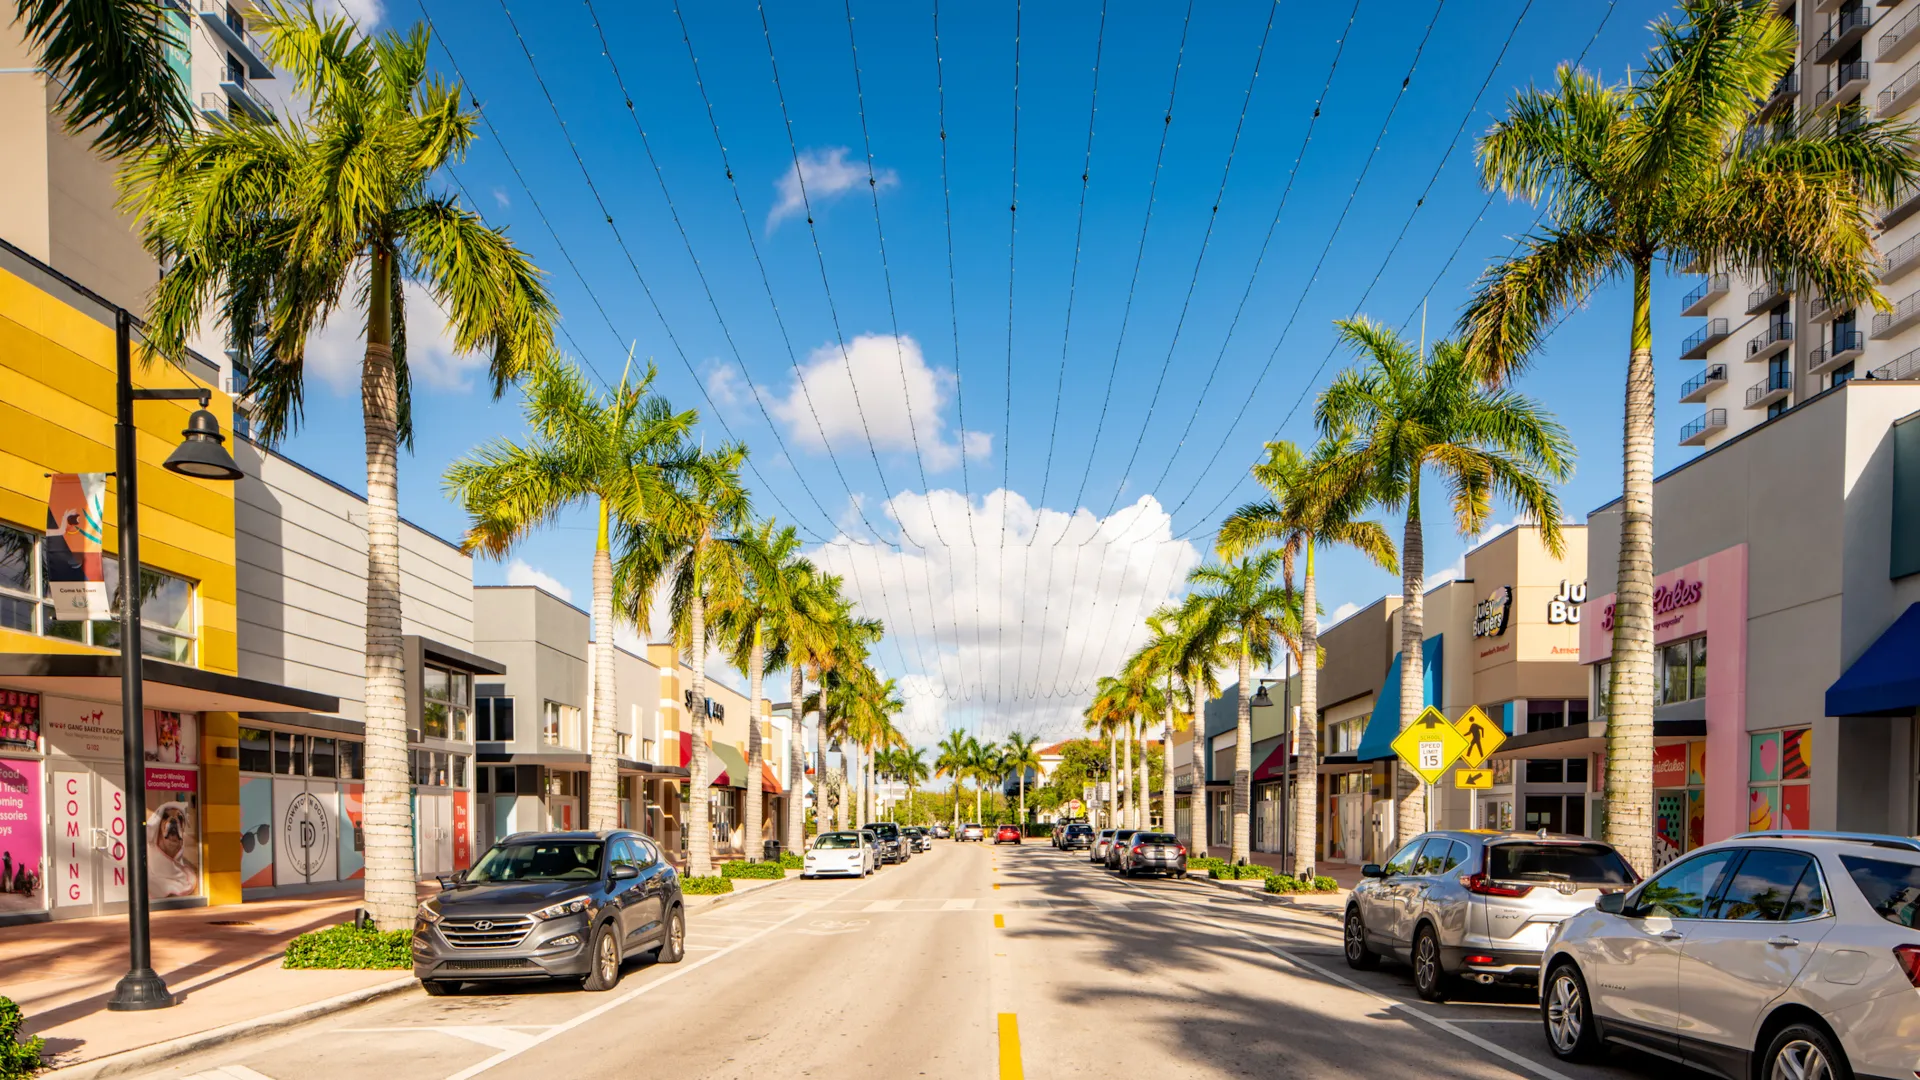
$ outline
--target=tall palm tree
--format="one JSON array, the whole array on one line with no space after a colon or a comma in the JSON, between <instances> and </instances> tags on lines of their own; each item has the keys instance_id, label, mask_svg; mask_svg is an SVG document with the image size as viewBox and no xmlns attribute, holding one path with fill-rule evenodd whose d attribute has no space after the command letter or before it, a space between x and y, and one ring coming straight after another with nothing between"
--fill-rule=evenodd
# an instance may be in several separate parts
<instances>
[{"instance_id":1,"label":"tall palm tree","mask_svg":"<svg viewBox=\"0 0 1920 1080\"><path fill-rule=\"evenodd\" d=\"M953 825L957 828L959 824L960 790L972 761L971 738L963 731L954 728L936 745L936 756L933 764L935 776L952 778L955 796L953 804Z\"/></svg>"},{"instance_id":2,"label":"tall palm tree","mask_svg":"<svg viewBox=\"0 0 1920 1080\"><path fill-rule=\"evenodd\" d=\"M992 741L983 742L969 739L970 756L969 769L971 777L975 782L975 821L983 821L982 798L988 786L1002 780L1005 774L1000 747Z\"/></svg>"},{"instance_id":3,"label":"tall palm tree","mask_svg":"<svg viewBox=\"0 0 1920 1080\"><path fill-rule=\"evenodd\" d=\"M577 505L591 504L598 518L593 559L592 619L595 631L591 677L593 708L587 819L594 830L619 828L616 681L614 659L614 603L609 521L642 521L674 482L697 412L677 412L651 389L656 373L651 367L636 381L630 369L610 394L595 393L575 366L554 355L539 362L526 385L523 412L532 437L525 445L498 438L450 465L444 479L447 494L466 509L471 520L462 549L502 559L523 539Z\"/></svg>"},{"instance_id":4,"label":"tall palm tree","mask_svg":"<svg viewBox=\"0 0 1920 1080\"><path fill-rule=\"evenodd\" d=\"M1292 584L1295 560L1303 558L1300 651L1306 662L1301 666L1299 739L1294 751L1305 765L1294 781L1298 808L1294 823L1294 860L1290 870L1296 878L1311 878L1316 847L1318 675L1319 665L1316 548L1337 545L1349 546L1389 573L1400 569L1393 543L1381 523L1360 518L1371 503L1370 478L1343 467L1354 449L1346 438L1322 439L1309 454L1286 440L1267 443L1267 459L1252 466L1252 476L1267 491L1267 498L1238 507L1221 525L1215 542L1221 556L1230 558L1262 545L1277 545L1285 557L1285 579Z\"/></svg>"},{"instance_id":5,"label":"tall palm tree","mask_svg":"<svg viewBox=\"0 0 1920 1080\"><path fill-rule=\"evenodd\" d=\"M1119 777L1118 748L1115 736L1127 708L1125 683L1114 676L1100 676L1096 683L1095 696L1083 712L1085 730L1094 733L1107 749L1109 758L1106 774L1107 797L1103 804L1104 826L1108 828L1118 827L1116 788Z\"/></svg>"},{"instance_id":6,"label":"tall palm tree","mask_svg":"<svg viewBox=\"0 0 1920 1080\"><path fill-rule=\"evenodd\" d=\"M1238 697L1230 860L1238 865L1250 856L1251 758L1251 685L1254 664L1271 665L1277 649L1298 640L1300 620L1300 595L1276 580L1284 555L1271 549L1222 563L1197 566L1188 577L1208 615L1223 629L1222 643L1231 646L1238 658Z\"/></svg>"},{"instance_id":7,"label":"tall palm tree","mask_svg":"<svg viewBox=\"0 0 1920 1080\"><path fill-rule=\"evenodd\" d=\"M1199 730L1194 739L1196 783L1190 798L1189 845L1201 856L1210 851L1206 779L1209 764L1204 732L1204 704L1220 695L1219 671L1235 661L1227 625L1220 620L1219 612L1200 595L1189 593L1174 610L1162 612L1171 618L1169 650L1173 655L1174 676L1177 695L1190 712L1187 722Z\"/></svg>"},{"instance_id":8,"label":"tall palm tree","mask_svg":"<svg viewBox=\"0 0 1920 1080\"><path fill-rule=\"evenodd\" d=\"M176 145L192 128L188 85L174 74L167 53L189 47L189 18L144 0L15 0L14 11L28 47L37 54L40 66L61 91L55 105L70 132L90 135L93 147L110 157Z\"/></svg>"},{"instance_id":9,"label":"tall palm tree","mask_svg":"<svg viewBox=\"0 0 1920 1080\"><path fill-rule=\"evenodd\" d=\"M1042 763L1037 750L1038 736L1025 736L1016 731L1008 734L1005 741L1007 766L1018 778L1018 821L1024 826L1027 820L1026 807L1026 775L1031 770L1037 775Z\"/></svg>"},{"instance_id":10,"label":"tall palm tree","mask_svg":"<svg viewBox=\"0 0 1920 1080\"><path fill-rule=\"evenodd\" d=\"M1330 469L1333 484L1369 484L1380 505L1405 511L1402 564L1400 728L1408 728L1423 710L1423 641L1424 550L1421 496L1423 477L1431 468L1450 493L1453 521L1461 533L1476 534L1486 526L1497 494L1539 524L1542 542L1556 556L1564 550L1559 501L1550 483L1571 476L1574 448L1563 426L1531 399L1512 390L1485 386L1464 350L1453 342L1438 342L1425 357L1388 328L1362 317L1337 322L1340 340L1362 352L1366 363L1337 375L1320 397L1316 417L1324 435L1352 441L1351 450ZM1426 829L1424 793L1411 771L1397 767L1399 796L1396 836L1408 838Z\"/></svg>"},{"instance_id":11,"label":"tall palm tree","mask_svg":"<svg viewBox=\"0 0 1920 1080\"><path fill-rule=\"evenodd\" d=\"M769 521L746 530L731 550L735 557L716 560L712 589L712 617L732 663L748 672L750 711L746 781L747 805L743 837L748 859L758 859L762 851L762 821L764 812L762 715L764 672L786 666L787 641L771 630L792 603L786 591L795 582L791 568L802 546L796 530L792 526L782 528Z\"/></svg>"},{"instance_id":12,"label":"tall palm tree","mask_svg":"<svg viewBox=\"0 0 1920 1080\"><path fill-rule=\"evenodd\" d=\"M909 744L895 750L892 761L893 779L906 785L908 793L909 814L917 814L915 798L918 788L932 776L924 749Z\"/></svg>"},{"instance_id":13,"label":"tall palm tree","mask_svg":"<svg viewBox=\"0 0 1920 1080\"><path fill-rule=\"evenodd\" d=\"M772 591L778 600L768 618L768 632L780 645L769 660L769 670L778 670L783 663L789 675L789 792L785 843L788 850L799 851L804 842L804 808L800 802L805 788L805 748L807 743L805 679L807 671L826 646L829 632L839 611L839 578L824 574L806 557L794 553L778 566L778 587Z\"/></svg>"},{"instance_id":14,"label":"tall palm tree","mask_svg":"<svg viewBox=\"0 0 1920 1080\"><path fill-rule=\"evenodd\" d=\"M128 191L148 248L167 269L155 287L150 313L149 340L163 355L180 356L209 308L217 308L232 345L252 351L257 338L269 343L252 372L261 436L271 442L297 427L302 415L307 340L352 289L364 306L361 396L366 459L368 560L365 653L367 903L383 929L407 926L416 902L407 753L397 494L398 445L411 434L404 284L417 283L444 309L457 349L487 354L495 394L551 353L555 313L537 270L507 238L433 184L442 169L459 160L473 137L475 114L462 107L462 87L427 75L428 36L423 29L359 37L344 19L276 8L264 19L269 56L311 106L298 122L221 124L132 165Z\"/></svg>"},{"instance_id":15,"label":"tall palm tree","mask_svg":"<svg viewBox=\"0 0 1920 1080\"><path fill-rule=\"evenodd\" d=\"M1545 207L1545 226L1482 279L1459 324L1467 350L1487 378L1502 381L1526 366L1558 317L1607 281L1628 280L1632 289L1623 440L1624 473L1607 738L1607 840L1644 872L1652 866L1653 557L1654 378L1650 290L1658 259L1809 285L1838 310L1867 303L1884 310L1872 241L1879 212L1920 170L1908 153L1917 133L1910 125L1868 120L1861 109L1837 110L1749 137L1745 129L1755 109L1796 62L1796 29L1769 6L1733 0L1682 0L1680 21L1660 20L1649 59L1626 85L1607 85L1585 72L1562 66L1555 87L1522 91L1479 143L1486 184Z\"/></svg>"},{"instance_id":16,"label":"tall palm tree","mask_svg":"<svg viewBox=\"0 0 1920 1080\"><path fill-rule=\"evenodd\" d=\"M621 557L615 567L615 596L630 618L643 618L658 588L667 587L674 643L689 659L691 692L689 806L685 808L688 831L688 873L698 877L713 873L706 702L706 658L717 628L709 625L707 611L716 585L735 579L751 518L751 502L738 474L746 455L745 447L729 445L716 450L699 450L681 462L681 482L661 499L643 522L619 522Z\"/></svg>"}]
</instances>

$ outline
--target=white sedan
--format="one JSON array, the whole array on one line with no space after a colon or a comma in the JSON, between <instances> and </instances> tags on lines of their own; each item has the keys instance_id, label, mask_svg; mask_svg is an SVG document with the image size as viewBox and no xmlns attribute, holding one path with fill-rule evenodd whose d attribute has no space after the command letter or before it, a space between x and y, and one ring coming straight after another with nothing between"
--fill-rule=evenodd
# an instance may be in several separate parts
<instances>
[{"instance_id":1,"label":"white sedan","mask_svg":"<svg viewBox=\"0 0 1920 1080\"><path fill-rule=\"evenodd\" d=\"M817 837L812 847L805 853L801 877L808 878L831 876L865 877L875 871L875 861L871 845L864 843L860 833L851 831L824 833Z\"/></svg>"}]
</instances>

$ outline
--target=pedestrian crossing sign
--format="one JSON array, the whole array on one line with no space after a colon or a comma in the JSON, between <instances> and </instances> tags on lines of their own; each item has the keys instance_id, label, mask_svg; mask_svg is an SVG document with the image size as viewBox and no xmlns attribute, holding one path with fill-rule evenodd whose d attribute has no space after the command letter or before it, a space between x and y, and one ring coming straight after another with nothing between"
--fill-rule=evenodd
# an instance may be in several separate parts
<instances>
[{"instance_id":1,"label":"pedestrian crossing sign","mask_svg":"<svg viewBox=\"0 0 1920 1080\"><path fill-rule=\"evenodd\" d=\"M1411 725L1397 736L1391 744L1397 755L1428 785L1436 783L1442 774L1458 760L1467 745L1467 740L1438 708L1429 706Z\"/></svg>"},{"instance_id":2,"label":"pedestrian crossing sign","mask_svg":"<svg viewBox=\"0 0 1920 1080\"><path fill-rule=\"evenodd\" d=\"M1467 769L1478 770L1484 763L1504 742L1507 736L1498 724L1494 723L1478 705L1469 707L1454 724L1463 739L1465 747L1460 756L1460 762Z\"/></svg>"},{"instance_id":3,"label":"pedestrian crossing sign","mask_svg":"<svg viewBox=\"0 0 1920 1080\"><path fill-rule=\"evenodd\" d=\"M1482 790L1492 788L1493 774L1491 770L1462 767L1455 771L1455 788L1466 790Z\"/></svg>"}]
</instances>

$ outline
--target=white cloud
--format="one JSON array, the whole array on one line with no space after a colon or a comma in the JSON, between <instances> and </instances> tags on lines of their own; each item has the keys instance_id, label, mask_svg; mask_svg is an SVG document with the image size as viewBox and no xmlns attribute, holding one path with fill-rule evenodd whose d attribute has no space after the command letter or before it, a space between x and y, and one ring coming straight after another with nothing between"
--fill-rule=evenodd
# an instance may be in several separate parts
<instances>
[{"instance_id":1,"label":"white cloud","mask_svg":"<svg viewBox=\"0 0 1920 1080\"><path fill-rule=\"evenodd\" d=\"M1360 605L1353 602L1347 602L1338 606L1327 619L1325 623L1319 628L1323 630L1346 619L1360 609Z\"/></svg>"},{"instance_id":2,"label":"white cloud","mask_svg":"<svg viewBox=\"0 0 1920 1080\"><path fill-rule=\"evenodd\" d=\"M465 392L473 388L475 376L485 370L487 360L483 354L457 352L444 310L423 285L409 281L403 286L407 320L409 373L417 385L440 391ZM309 338L307 350L308 369L322 378L336 393L358 394L365 351L365 311L357 299L362 287L358 279L350 281L329 321Z\"/></svg>"},{"instance_id":3,"label":"white cloud","mask_svg":"<svg viewBox=\"0 0 1920 1080\"><path fill-rule=\"evenodd\" d=\"M991 454L992 438L988 433L968 431L955 440L946 423L945 408L956 385L952 372L929 366L918 342L910 335L865 334L854 337L843 354L837 343L829 342L811 351L785 397L767 395L768 410L788 428L788 437L809 451L820 452L829 444L837 453L869 441L879 451L918 453L928 470L939 472L958 466L963 445L968 458L977 459Z\"/></svg>"},{"instance_id":4,"label":"white cloud","mask_svg":"<svg viewBox=\"0 0 1920 1080\"><path fill-rule=\"evenodd\" d=\"M1192 544L1173 538L1169 515L1150 495L1101 519L1085 507L1069 512L1035 507L1017 493L997 491L971 502L959 492L943 489L924 494L902 493L885 503L885 512L906 534L930 545L895 550L840 536L809 554L836 576L864 615L885 620L889 638L874 659L884 675L896 678L907 708L895 721L917 745L930 745L955 726L995 740L1013 729L1051 739L1076 734L1094 677L1110 672L1145 639L1144 616L1182 593L1186 574L1201 558Z\"/></svg>"},{"instance_id":5,"label":"white cloud","mask_svg":"<svg viewBox=\"0 0 1920 1080\"><path fill-rule=\"evenodd\" d=\"M553 576L519 558L513 558L505 571L508 585L525 586L529 585L538 587L565 601L571 602L573 598L572 590Z\"/></svg>"},{"instance_id":6,"label":"white cloud","mask_svg":"<svg viewBox=\"0 0 1920 1080\"><path fill-rule=\"evenodd\" d=\"M385 10L383 0L316 0L315 7L321 15L344 14L354 21L363 33L371 32L384 16Z\"/></svg>"},{"instance_id":7,"label":"white cloud","mask_svg":"<svg viewBox=\"0 0 1920 1080\"><path fill-rule=\"evenodd\" d=\"M706 392L717 404L730 406L738 404L744 400L748 389L737 369L718 360L712 360L706 366L704 381Z\"/></svg>"},{"instance_id":8,"label":"white cloud","mask_svg":"<svg viewBox=\"0 0 1920 1080\"><path fill-rule=\"evenodd\" d=\"M490 193L497 205L501 209L508 209L511 205L511 201L505 189L500 187L494 187Z\"/></svg>"},{"instance_id":9,"label":"white cloud","mask_svg":"<svg viewBox=\"0 0 1920 1080\"><path fill-rule=\"evenodd\" d=\"M869 174L858 162L848 163L846 159L851 150L847 147L836 147L823 150L800 151L797 166L791 165L775 184L778 200L768 214L766 229L769 234L786 218L805 215L809 204L816 208L866 182ZM883 190L897 185L898 175L893 169L877 169L873 175L875 186Z\"/></svg>"}]
</instances>

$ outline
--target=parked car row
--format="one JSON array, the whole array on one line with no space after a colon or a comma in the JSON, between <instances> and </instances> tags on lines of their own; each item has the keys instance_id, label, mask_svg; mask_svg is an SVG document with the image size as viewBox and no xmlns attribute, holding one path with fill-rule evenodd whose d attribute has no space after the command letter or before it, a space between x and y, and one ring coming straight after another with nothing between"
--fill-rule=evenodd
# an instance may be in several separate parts
<instances>
[{"instance_id":1,"label":"parked car row","mask_svg":"<svg viewBox=\"0 0 1920 1080\"><path fill-rule=\"evenodd\" d=\"M1080 826L1087 829L1083 841L1063 834L1056 838L1056 846L1068 850L1082 846L1087 847L1089 863L1102 864L1109 870L1125 876L1134 876L1144 872L1184 878L1187 873L1187 850L1173 833L1128 829L1104 829L1095 834L1090 827Z\"/></svg>"},{"instance_id":2,"label":"parked car row","mask_svg":"<svg viewBox=\"0 0 1920 1080\"><path fill-rule=\"evenodd\" d=\"M1345 955L1352 968L1372 968L1385 956L1411 964L1415 989L1424 999L1439 1000L1455 980L1522 982L1536 987L1547 1047L1565 1061L1591 1060L1610 1044L1630 1047L1733 1080L1831 1080L1920 1076L1920 839L1884 835L1779 831L1747 833L1696 849L1642 881L1610 846L1587 838L1547 834L1440 831L1420 834L1381 865L1367 865L1345 912Z\"/></svg>"},{"instance_id":3,"label":"parked car row","mask_svg":"<svg viewBox=\"0 0 1920 1080\"><path fill-rule=\"evenodd\" d=\"M803 858L802 878L836 876L866 877L883 865L908 862L915 852L930 850L931 842L924 830L900 826L891 822L873 822L861 829L827 832L817 836Z\"/></svg>"}]
</instances>

